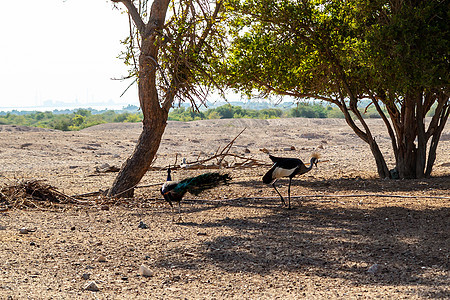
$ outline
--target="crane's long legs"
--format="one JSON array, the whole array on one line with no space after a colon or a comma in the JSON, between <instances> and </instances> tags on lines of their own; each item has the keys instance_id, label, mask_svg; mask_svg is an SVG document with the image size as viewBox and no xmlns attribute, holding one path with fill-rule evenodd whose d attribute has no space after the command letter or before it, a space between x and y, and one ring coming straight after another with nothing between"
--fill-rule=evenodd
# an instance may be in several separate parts
<instances>
[{"instance_id":1,"label":"crane's long legs","mask_svg":"<svg viewBox=\"0 0 450 300\"><path fill-rule=\"evenodd\" d=\"M275 180L272 185L280 197L282 202L285 207L286 205L285 201L283 197L276 187L275 185L276 181L277 180Z\"/></svg>"},{"instance_id":2,"label":"crane's long legs","mask_svg":"<svg viewBox=\"0 0 450 300\"><path fill-rule=\"evenodd\" d=\"M292 178L289 178L288 194L288 204L289 202L288 207L289 211L291 208L290 194L291 182Z\"/></svg>"}]
</instances>

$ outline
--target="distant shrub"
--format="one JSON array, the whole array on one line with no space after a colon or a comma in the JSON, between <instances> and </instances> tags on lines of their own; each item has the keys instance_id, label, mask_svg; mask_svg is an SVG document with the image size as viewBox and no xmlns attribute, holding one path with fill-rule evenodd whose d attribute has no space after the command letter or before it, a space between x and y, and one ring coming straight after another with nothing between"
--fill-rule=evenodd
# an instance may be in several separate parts
<instances>
[{"instance_id":1,"label":"distant shrub","mask_svg":"<svg viewBox=\"0 0 450 300\"><path fill-rule=\"evenodd\" d=\"M132 107L134 111L124 111L118 113L112 110L107 110L99 112L93 113L91 109L78 109L74 111L66 110L61 111L31 112L21 112L17 111L9 112L1 112L0 117L0 124L7 125L9 124L49 128L66 131L71 130L78 130L103 123L120 122L140 122L143 118L142 112L138 112L138 107ZM252 118L255 119L269 119L287 117L322 118L344 118L343 114L338 107L330 105L325 106L320 104L299 103L297 107L290 109L269 108L257 109L247 109L240 106L234 106L230 104L226 104L215 108L211 108L204 111L196 111L190 108L180 107L171 109L168 116L168 120L181 121L188 121L208 119ZM369 106L360 109L363 117L372 118L378 118L380 117L374 106Z\"/></svg>"}]
</instances>

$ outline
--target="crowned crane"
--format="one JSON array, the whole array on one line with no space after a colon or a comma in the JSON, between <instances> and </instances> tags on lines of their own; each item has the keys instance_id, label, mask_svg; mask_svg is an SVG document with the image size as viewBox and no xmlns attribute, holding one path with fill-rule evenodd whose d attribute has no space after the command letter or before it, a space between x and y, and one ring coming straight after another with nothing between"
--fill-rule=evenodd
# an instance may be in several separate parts
<instances>
[{"instance_id":1,"label":"crowned crane","mask_svg":"<svg viewBox=\"0 0 450 300\"><path fill-rule=\"evenodd\" d=\"M297 175L300 175L308 172L312 169L313 165L317 165L319 154L317 153L313 153L310 162L310 166L306 167L304 163L300 159L294 158L287 158L277 157L270 155L269 156L273 163L274 163L270 170L263 176L263 183L268 184L272 183L272 185L280 197L282 201L283 205L286 205L285 200L276 187L275 184L278 179L284 177L289 177L288 196L289 202L288 209L291 209L290 198L290 190L292 178Z\"/></svg>"},{"instance_id":2,"label":"crowned crane","mask_svg":"<svg viewBox=\"0 0 450 300\"><path fill-rule=\"evenodd\" d=\"M167 171L167 180L162 186L160 190L165 200L169 203L171 207L173 213L173 206L172 202L178 202L178 213L181 214L181 201L186 192L188 192L194 195L198 195L205 190L213 188L218 186L222 184L227 184L232 178L227 174L221 174L216 172L210 173L205 173L194 177L190 177L180 181L172 181L171 175L171 171L170 166Z\"/></svg>"}]
</instances>

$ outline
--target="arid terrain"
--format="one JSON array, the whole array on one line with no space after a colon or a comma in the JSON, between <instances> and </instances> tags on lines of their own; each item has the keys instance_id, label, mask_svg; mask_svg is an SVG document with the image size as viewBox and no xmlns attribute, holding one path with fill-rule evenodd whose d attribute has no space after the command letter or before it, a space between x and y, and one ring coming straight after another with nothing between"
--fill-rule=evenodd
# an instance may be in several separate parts
<instances>
[{"instance_id":1,"label":"arid terrain","mask_svg":"<svg viewBox=\"0 0 450 300\"><path fill-rule=\"evenodd\" d=\"M62 197L72 196L73 201L60 202L8 200L9 195L0 195L0 299L442 299L450 296L450 124L443 131L432 178L417 180L387 180L377 178L375 163L368 146L353 133L342 119L292 119L254 120L246 119L169 122L156 159L136 190L134 199L115 200L99 195L76 195L107 190L118 173L103 171L111 167L119 167L132 153L141 129L141 124L103 124L75 132L65 132L6 125L0 126L0 188L15 187L24 182L36 182L51 186ZM183 158L189 163L212 157L245 129L235 141L226 158L229 167L220 169L233 177L231 183L194 196L188 194L182 204L182 221L173 222L174 214L159 193L160 184L165 181L167 165L181 164ZM272 186L261 183L261 178L271 165L266 151L276 156L297 157L308 163L313 151L319 151L323 162L309 172L293 179L291 191L293 210L286 210ZM390 167L394 167L390 141L381 120L369 119L369 123ZM172 172L175 180L209 171L202 169L182 168ZM279 190L286 196L288 180L279 180ZM247 156L256 165L241 167L242 158ZM139 270L142 265L146 266L149 276L143 276Z\"/></svg>"}]
</instances>

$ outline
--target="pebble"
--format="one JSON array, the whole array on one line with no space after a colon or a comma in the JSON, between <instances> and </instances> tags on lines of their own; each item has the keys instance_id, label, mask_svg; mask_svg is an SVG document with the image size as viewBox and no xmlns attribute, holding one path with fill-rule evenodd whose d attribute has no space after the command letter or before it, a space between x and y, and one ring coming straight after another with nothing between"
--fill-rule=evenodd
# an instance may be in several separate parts
<instances>
[{"instance_id":1,"label":"pebble","mask_svg":"<svg viewBox=\"0 0 450 300\"><path fill-rule=\"evenodd\" d=\"M104 255L100 255L97 259L98 262L106 262L107 261L105 256Z\"/></svg>"},{"instance_id":2,"label":"pebble","mask_svg":"<svg viewBox=\"0 0 450 300\"><path fill-rule=\"evenodd\" d=\"M138 228L144 229L148 229L148 225L146 224L142 221L141 220L138 226Z\"/></svg>"},{"instance_id":3,"label":"pebble","mask_svg":"<svg viewBox=\"0 0 450 300\"><path fill-rule=\"evenodd\" d=\"M141 265L139 269L139 272L142 276L147 277L153 276L153 272L145 265Z\"/></svg>"},{"instance_id":4,"label":"pebble","mask_svg":"<svg viewBox=\"0 0 450 300\"><path fill-rule=\"evenodd\" d=\"M20 228L19 231L20 234L28 234L29 232L30 231L26 228Z\"/></svg>"},{"instance_id":5,"label":"pebble","mask_svg":"<svg viewBox=\"0 0 450 300\"><path fill-rule=\"evenodd\" d=\"M81 277L85 280L88 280L90 278L90 274L88 273L83 273Z\"/></svg>"},{"instance_id":6,"label":"pebble","mask_svg":"<svg viewBox=\"0 0 450 300\"><path fill-rule=\"evenodd\" d=\"M97 285L94 281L89 281L91 282L86 283L83 287L84 290L93 291L99 291L99 287Z\"/></svg>"},{"instance_id":7,"label":"pebble","mask_svg":"<svg viewBox=\"0 0 450 300\"><path fill-rule=\"evenodd\" d=\"M368 268L367 272L373 274L375 274L378 270L379 269L379 265L377 264L373 264L372 266Z\"/></svg>"}]
</instances>

